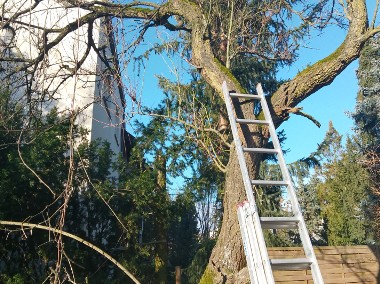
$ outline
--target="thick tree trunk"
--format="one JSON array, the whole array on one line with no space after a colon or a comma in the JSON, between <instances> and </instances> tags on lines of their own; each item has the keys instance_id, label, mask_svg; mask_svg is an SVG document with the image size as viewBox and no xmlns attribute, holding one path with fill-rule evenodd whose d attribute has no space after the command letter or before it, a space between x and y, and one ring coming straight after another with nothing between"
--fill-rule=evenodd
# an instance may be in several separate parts
<instances>
[{"instance_id":1,"label":"thick tree trunk","mask_svg":"<svg viewBox=\"0 0 380 284\"><path fill-rule=\"evenodd\" d=\"M238 281L238 277L242 277L239 273L246 265L239 226L237 216L237 205L246 199L246 195L241 172L234 143L230 150L230 158L227 167L225 187L225 192L223 205L224 209L223 221L218 241L212 252L209 262L206 275L212 275L214 283L243 283L244 277ZM267 139L264 137L262 128L251 125L250 127L244 125L239 129L242 139L242 143L250 147L262 147ZM249 174L252 179L256 177L259 170L261 158L261 155L245 154ZM237 115L241 118L254 119L253 110L253 103L246 103L242 105L235 104L235 108Z\"/></svg>"},{"instance_id":2,"label":"thick tree trunk","mask_svg":"<svg viewBox=\"0 0 380 284\"><path fill-rule=\"evenodd\" d=\"M235 153L235 145L231 149L231 154L229 163L227 167L224 201L224 212L223 221L218 241L213 251L209 261L214 271L217 282L226 282L233 274L237 272L246 265L244 254L242 250L241 238L239 229L239 225L237 221L236 205L245 200L245 196L244 191L240 190L244 187L237 157Z\"/></svg>"},{"instance_id":3,"label":"thick tree trunk","mask_svg":"<svg viewBox=\"0 0 380 284\"><path fill-rule=\"evenodd\" d=\"M235 276L240 270L246 266L245 256L244 254L236 211L236 205L245 200L245 192L242 190L244 186L236 153L235 152L235 146L232 145L230 159L227 168L224 200L223 204L224 210L223 221L218 241L212 252L209 262L208 268L213 276L215 283L236 283Z\"/></svg>"}]
</instances>

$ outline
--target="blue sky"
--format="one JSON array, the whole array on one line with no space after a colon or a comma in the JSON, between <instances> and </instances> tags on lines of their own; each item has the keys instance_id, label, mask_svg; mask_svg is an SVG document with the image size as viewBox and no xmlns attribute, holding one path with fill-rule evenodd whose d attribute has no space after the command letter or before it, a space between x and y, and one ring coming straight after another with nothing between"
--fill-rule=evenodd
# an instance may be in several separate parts
<instances>
[{"instance_id":1,"label":"blue sky","mask_svg":"<svg viewBox=\"0 0 380 284\"><path fill-rule=\"evenodd\" d=\"M339 133L345 136L352 134L353 122L347 114L354 110L358 88L358 82L355 73L358 67L358 60L348 66L330 85L323 88L301 103L300 106L304 107L303 111L315 117L321 124L321 128L317 128L313 123L302 117L293 115L289 120L281 126L286 131L287 139L283 148L291 150L285 157L288 163L309 155L312 151L316 150L317 144L321 142L328 128L330 119ZM335 27L329 27L322 36L315 35L311 38L308 45L311 48L302 48L300 52L299 60L289 68L282 70L281 77L286 78L291 78L309 64L314 63L330 54L343 42L346 31ZM376 0L366 0L370 23L372 20ZM379 19L375 22L379 25Z\"/></svg>"},{"instance_id":2,"label":"blue sky","mask_svg":"<svg viewBox=\"0 0 380 284\"><path fill-rule=\"evenodd\" d=\"M309 120L303 117L295 115L291 115L290 119L282 125L281 129L285 129L287 137L283 148L289 150L285 158L288 163L307 156L316 149L318 143L322 142L324 136L328 128L329 121L331 120L336 128L341 134L346 135L352 133L353 122L349 117L348 113L353 111L358 88L355 72L357 68L357 60L347 68L330 84L311 96L300 104L305 112L317 119L321 124L320 129ZM302 48L300 52L299 59L290 67L286 67L278 74L282 78L293 78L296 74L307 66L325 57L335 50L344 39L345 31L337 28L330 28L327 32L322 35L314 35L307 43L307 47ZM154 74L169 76L174 80L176 76L175 73L178 72L179 77L186 78L186 71L180 68L175 70L173 68L178 62L178 58L161 57L156 55L151 58L148 63L142 77L136 78L136 82L141 82L142 86L142 91L141 96L143 105L152 107L158 104L162 98L162 94L157 85L157 80ZM161 35L154 32L147 38L167 37L165 35ZM145 41L145 47L147 48L152 44L148 41Z\"/></svg>"},{"instance_id":3,"label":"blue sky","mask_svg":"<svg viewBox=\"0 0 380 284\"><path fill-rule=\"evenodd\" d=\"M358 67L358 62L356 61L348 66L330 85L323 88L302 102L299 106L303 107L303 111L317 119L321 124L320 128L307 119L297 115L291 115L290 119L284 123L280 129L285 129L287 139L284 145L284 149L290 149L289 153L285 157L288 163L307 156L316 149L318 143L322 142L325 134L328 129L329 121L332 121L339 133L346 136L352 133L353 122L348 113L354 110L358 88L358 84L355 72ZM291 78L308 65L318 61L334 51L344 39L345 32L337 28L333 28L321 36L314 36L310 41L308 46L313 48L302 48L299 59L292 67L286 68L280 72L281 77L286 78Z\"/></svg>"},{"instance_id":4,"label":"blue sky","mask_svg":"<svg viewBox=\"0 0 380 284\"><path fill-rule=\"evenodd\" d=\"M359 63L355 61L348 66L330 85L325 87L302 102L299 106L303 107L303 111L318 120L321 124L320 129L309 120L301 116L291 115L290 119L284 123L279 130L284 129L287 137L283 146L288 152L285 157L286 162L290 163L301 158L306 157L312 152L316 150L318 144L322 142L331 120L339 133L345 136L352 134L353 122L348 113L354 110L358 86L356 72ZM141 91L140 95L143 106L154 107L162 100L162 91L158 88L156 75L162 75L175 80L177 76L185 82L187 77L186 68L173 69L179 65L187 65L178 58L164 57L160 55L153 55L145 65L145 69L139 77L130 69L132 83ZM314 34L300 51L298 60L290 67L286 67L279 73L279 77L285 79L292 78L307 66L327 56L337 49L344 39L346 32L336 27L331 27L321 35ZM161 37L165 39L171 34L164 31L156 31L152 30L144 42L145 48L148 48ZM180 189L183 182L182 178L175 178L171 187L172 192ZM128 130L134 133L133 129L129 125ZM140 121L149 119L137 117Z\"/></svg>"}]
</instances>

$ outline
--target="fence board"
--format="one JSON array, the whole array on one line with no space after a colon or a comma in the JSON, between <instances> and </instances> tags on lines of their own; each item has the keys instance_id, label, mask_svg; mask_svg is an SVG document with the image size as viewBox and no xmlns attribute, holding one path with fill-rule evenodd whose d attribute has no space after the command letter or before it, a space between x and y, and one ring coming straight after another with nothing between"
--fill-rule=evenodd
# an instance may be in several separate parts
<instances>
[{"instance_id":1,"label":"fence board","mask_svg":"<svg viewBox=\"0 0 380 284\"><path fill-rule=\"evenodd\" d=\"M315 247L314 249L324 280L326 284L342 284L340 283L361 284L366 283L371 284L380 283L380 270L379 266L380 252L380 246L343 246ZM310 270L306 271L274 271L274 276L277 283L286 284L290 283L297 284L309 284L313 283ZM287 248L269 248L268 251L270 258L285 258L304 257L304 250L300 247L291 247Z\"/></svg>"}]
</instances>

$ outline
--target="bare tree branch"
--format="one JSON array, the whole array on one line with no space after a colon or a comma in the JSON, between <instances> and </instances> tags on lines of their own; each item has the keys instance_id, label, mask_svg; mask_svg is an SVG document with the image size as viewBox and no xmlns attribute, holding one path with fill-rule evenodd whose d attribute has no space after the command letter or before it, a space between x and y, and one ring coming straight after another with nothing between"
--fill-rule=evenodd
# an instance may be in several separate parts
<instances>
[{"instance_id":1,"label":"bare tree branch","mask_svg":"<svg viewBox=\"0 0 380 284\"><path fill-rule=\"evenodd\" d=\"M126 275L136 284L141 284L126 268L109 254L98 247L80 237L62 230L53 228L46 226L38 224L20 222L12 221L8 221L0 220L0 225L7 226L16 226L21 228L21 230L24 230L24 226L31 229L35 229L34 228L48 231L52 232L56 234L62 235L77 241L83 244L102 255L114 264Z\"/></svg>"}]
</instances>

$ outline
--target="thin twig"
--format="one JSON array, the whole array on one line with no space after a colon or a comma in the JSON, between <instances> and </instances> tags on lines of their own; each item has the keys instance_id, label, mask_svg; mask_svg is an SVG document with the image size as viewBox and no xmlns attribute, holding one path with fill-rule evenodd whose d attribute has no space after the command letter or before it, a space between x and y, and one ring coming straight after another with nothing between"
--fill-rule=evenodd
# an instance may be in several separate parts
<instances>
[{"instance_id":1,"label":"thin twig","mask_svg":"<svg viewBox=\"0 0 380 284\"><path fill-rule=\"evenodd\" d=\"M379 7L380 3L380 0L377 0L376 3L374 11L373 18L371 23L370 28L374 29L375 27L376 20Z\"/></svg>"}]
</instances>

